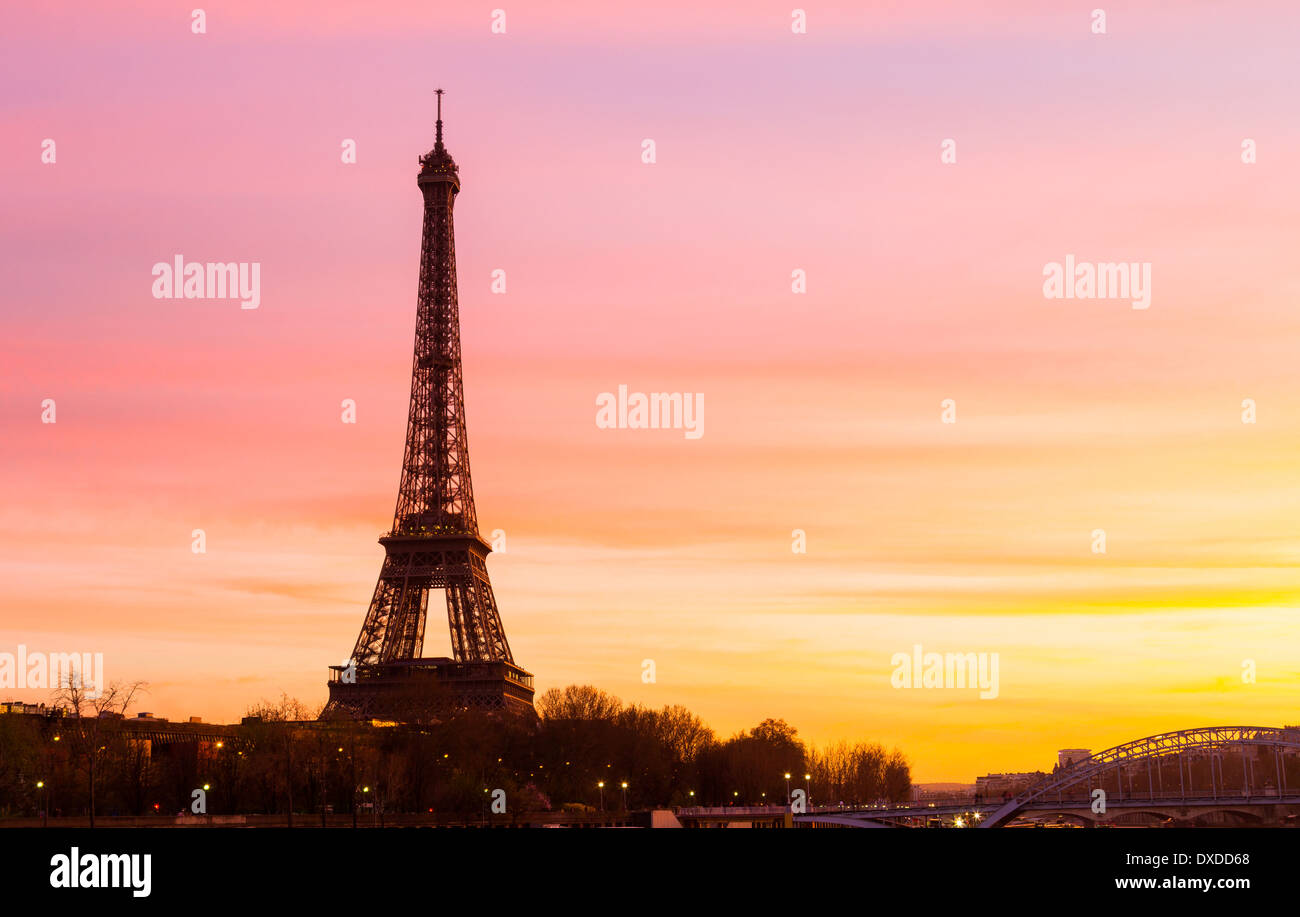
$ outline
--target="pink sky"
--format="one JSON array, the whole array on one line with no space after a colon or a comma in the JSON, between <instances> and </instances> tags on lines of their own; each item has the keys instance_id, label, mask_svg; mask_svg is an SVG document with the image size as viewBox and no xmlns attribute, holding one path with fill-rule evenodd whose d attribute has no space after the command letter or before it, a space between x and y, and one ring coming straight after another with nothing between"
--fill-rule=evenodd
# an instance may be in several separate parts
<instances>
[{"instance_id":1,"label":"pink sky","mask_svg":"<svg viewBox=\"0 0 1300 917\"><path fill-rule=\"evenodd\" d=\"M327 669L350 650L375 581L396 490L408 390L420 219L415 157L432 146L432 88L445 87L446 143L462 168L457 231L467 410L480 526L507 532L508 548L489 562L511 647L541 688L590 681L634 702L687 704L724 734L781 715L816 743L862 737L902 747L922 781L1050 766L1057 747L1103 747L1154 732L1223 722L1274 725L1295 721L1298 391L1295 251L1300 243L1294 11L1283 5L1109 4L1107 35L1090 34L1090 6L1041 12L1037 3L897 5L887 12L808 6L808 34L792 35L788 5L507 5L507 34L490 34L491 6L444 12L425 2L340 10L314 3L207 5L207 34L192 35L188 9L141 1L107 9L8 10L0 35L5 359L0 381L0 650L104 651L109 677L150 682L146 710L225 721L281 690L319 704ZM263 305L152 299L150 267L180 253L191 261L260 261ZM939 651L1000 653L1001 696L890 688L891 655L917 644ZM595 396L623 384L633 390L705 393L705 436L595 428ZM1042 266L1065 258L1152 263L1152 305L1043 299ZM447 651L441 619L430 623L427 654ZM1088 550L1093 528L1109 534L1104 558ZM358 402L358 424L339 422L343 398ZM790 293L792 269L807 271L807 295ZM944 398L957 401L958 423L938 422ZM190 552L191 529L207 531L207 554ZM957 140L957 164L939 162L944 138ZM495 268L507 271L508 293L488 292ZM808 532L808 554L790 552L794 528ZM57 424L39 422L44 398L56 399ZM1258 163L1241 163L1242 139L1257 141ZM1244 398L1258 403L1258 423L1240 423ZM357 164L339 161L344 138L357 141ZM57 163L41 164L42 139L56 140ZM656 140L657 163L639 161L644 138ZM656 660L658 683L640 682L645 658Z\"/></svg>"}]
</instances>

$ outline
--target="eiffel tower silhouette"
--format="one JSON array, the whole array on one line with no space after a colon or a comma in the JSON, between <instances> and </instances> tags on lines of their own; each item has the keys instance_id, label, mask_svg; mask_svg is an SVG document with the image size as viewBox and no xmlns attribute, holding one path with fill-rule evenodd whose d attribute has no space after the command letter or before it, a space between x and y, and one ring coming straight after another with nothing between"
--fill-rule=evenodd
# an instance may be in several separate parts
<instances>
[{"instance_id":1,"label":"eiffel tower silhouette","mask_svg":"<svg viewBox=\"0 0 1300 917\"><path fill-rule=\"evenodd\" d=\"M492 548L479 534L471 482L464 406L452 207L461 186L457 165L444 146L440 88L434 149L420 158L418 179L424 210L412 383L402 473L391 531L379 539L386 553L369 608L348 664L331 667L330 700L322 716L420 720L468 708L501 709L532 713L532 675L515 664L503 628L485 563ZM445 594L453 657L422 657L429 598L434 592Z\"/></svg>"}]
</instances>

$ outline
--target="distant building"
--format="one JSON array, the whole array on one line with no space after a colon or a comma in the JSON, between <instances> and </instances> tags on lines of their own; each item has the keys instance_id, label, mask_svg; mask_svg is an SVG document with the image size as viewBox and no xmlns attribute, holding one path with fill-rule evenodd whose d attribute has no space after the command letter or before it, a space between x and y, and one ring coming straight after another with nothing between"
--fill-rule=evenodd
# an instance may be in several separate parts
<instances>
[{"instance_id":1,"label":"distant building","mask_svg":"<svg viewBox=\"0 0 1300 917\"><path fill-rule=\"evenodd\" d=\"M1071 766L1092 756L1089 749L1063 749L1058 751L1058 766L1063 769Z\"/></svg>"},{"instance_id":2,"label":"distant building","mask_svg":"<svg viewBox=\"0 0 1300 917\"><path fill-rule=\"evenodd\" d=\"M944 800L961 797L968 798L973 794L974 788L973 784L951 783L931 783L929 784L914 784L911 791L911 800L917 802L926 802Z\"/></svg>"},{"instance_id":3,"label":"distant building","mask_svg":"<svg viewBox=\"0 0 1300 917\"><path fill-rule=\"evenodd\" d=\"M35 715L43 716L51 714L53 710L44 704L30 704L19 701L5 701L0 703L0 714Z\"/></svg>"},{"instance_id":4,"label":"distant building","mask_svg":"<svg viewBox=\"0 0 1300 917\"><path fill-rule=\"evenodd\" d=\"M976 779L975 790L976 795L983 798L999 798L1006 794L1015 795L1047 776L1042 772L1025 772L1023 773L989 774Z\"/></svg>"}]
</instances>

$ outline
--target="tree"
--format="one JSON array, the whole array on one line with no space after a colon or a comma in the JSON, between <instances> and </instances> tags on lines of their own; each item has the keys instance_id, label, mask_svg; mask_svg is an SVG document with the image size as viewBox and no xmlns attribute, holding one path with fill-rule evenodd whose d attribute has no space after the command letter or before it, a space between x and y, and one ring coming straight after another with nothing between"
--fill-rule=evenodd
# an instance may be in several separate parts
<instances>
[{"instance_id":1,"label":"tree","mask_svg":"<svg viewBox=\"0 0 1300 917\"><path fill-rule=\"evenodd\" d=\"M146 687L140 682L125 684L115 682L107 688L95 692L88 689L74 668L64 677L54 695L55 704L65 708L65 731L69 740L69 751L80 770L85 772L87 780L89 820L91 829L95 826L96 806L96 785L111 744L115 744L122 738L116 723L123 719L138 693Z\"/></svg>"},{"instance_id":2,"label":"tree","mask_svg":"<svg viewBox=\"0 0 1300 917\"><path fill-rule=\"evenodd\" d=\"M535 706L540 717L544 720L566 719L573 720L603 720L612 721L619 713L623 705L618 698L591 685L570 685L562 689L550 689L538 699Z\"/></svg>"},{"instance_id":3,"label":"tree","mask_svg":"<svg viewBox=\"0 0 1300 917\"><path fill-rule=\"evenodd\" d=\"M305 755L300 749L301 739L294 724L317 719L318 711L314 712L296 699L283 694L279 702L266 701L248 710L246 732L250 745L264 754L268 770L266 774L275 794L282 790L286 798L288 827L293 827L295 770L296 765Z\"/></svg>"},{"instance_id":4,"label":"tree","mask_svg":"<svg viewBox=\"0 0 1300 917\"><path fill-rule=\"evenodd\" d=\"M35 716L0 715L0 814L9 814L16 809L37 805L41 795L35 785L38 780L48 780L50 775L42 767L40 752L42 737L38 727L41 719Z\"/></svg>"},{"instance_id":5,"label":"tree","mask_svg":"<svg viewBox=\"0 0 1300 917\"><path fill-rule=\"evenodd\" d=\"M911 788L910 767L900 751L887 752L878 744L856 743L852 744L842 741L820 752L815 750L809 754L808 765L812 775L813 795L828 803L870 804L882 801L902 802L909 797Z\"/></svg>"}]
</instances>

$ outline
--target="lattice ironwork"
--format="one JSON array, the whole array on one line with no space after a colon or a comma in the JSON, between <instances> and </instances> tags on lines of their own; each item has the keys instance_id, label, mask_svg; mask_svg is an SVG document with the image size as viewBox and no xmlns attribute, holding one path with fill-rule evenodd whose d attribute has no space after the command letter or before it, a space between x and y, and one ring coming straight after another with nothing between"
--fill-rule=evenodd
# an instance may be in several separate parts
<instances>
[{"instance_id":1,"label":"lattice ironwork","mask_svg":"<svg viewBox=\"0 0 1300 917\"><path fill-rule=\"evenodd\" d=\"M358 665L371 665L421 657L430 591L439 590L445 594L453 656L456 662L514 661L504 633L486 567L486 556L490 549L475 534L471 536L443 535L388 535L380 539L387 552L365 622L351 657Z\"/></svg>"}]
</instances>

